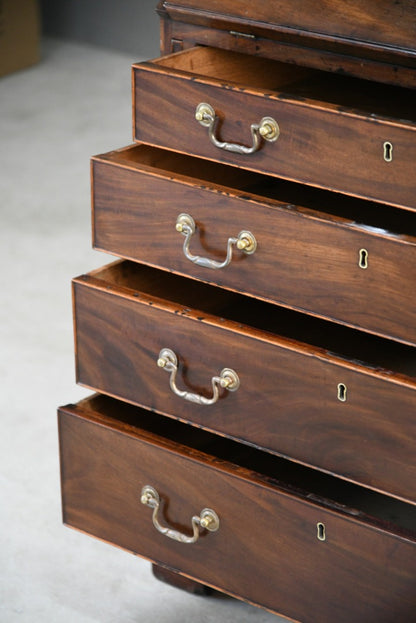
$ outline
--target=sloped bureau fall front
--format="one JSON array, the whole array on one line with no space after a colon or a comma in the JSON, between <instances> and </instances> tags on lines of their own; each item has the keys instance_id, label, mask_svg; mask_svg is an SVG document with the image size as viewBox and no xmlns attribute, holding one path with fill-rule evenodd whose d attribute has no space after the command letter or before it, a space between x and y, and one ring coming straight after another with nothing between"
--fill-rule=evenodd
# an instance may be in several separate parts
<instances>
[{"instance_id":1,"label":"sloped bureau fall front","mask_svg":"<svg viewBox=\"0 0 416 623\"><path fill-rule=\"evenodd\" d=\"M212 587L302 623L411 623L416 613L416 192L416 3L381 0L374 7L364 0L301 2L194 1L160 2L162 57L133 66L133 145L92 158L93 247L119 257L117 261L73 280L77 382L97 392L85 401L58 409L64 523L150 559L156 574L177 585Z\"/></svg>"}]
</instances>

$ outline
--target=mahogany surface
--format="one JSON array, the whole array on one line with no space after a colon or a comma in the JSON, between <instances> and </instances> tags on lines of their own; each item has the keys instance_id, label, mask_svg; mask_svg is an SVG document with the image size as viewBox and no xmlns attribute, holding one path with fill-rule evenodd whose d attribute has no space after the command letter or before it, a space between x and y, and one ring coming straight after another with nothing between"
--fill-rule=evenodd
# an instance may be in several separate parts
<instances>
[{"instance_id":1,"label":"mahogany surface","mask_svg":"<svg viewBox=\"0 0 416 623\"><path fill-rule=\"evenodd\" d=\"M416 372L413 349L393 343L386 347L379 340L298 315L202 284L127 262L114 264L74 280L74 301L77 381L99 391L255 445L411 501L416 502L416 476L414 460ZM242 383L237 392L224 393L215 405L196 405L173 394L169 385L169 374L155 365L161 348L171 348L179 358L178 386L209 397L212 377L226 367L236 371ZM347 402L340 402L336 393L339 382L347 385Z\"/></svg>"},{"instance_id":2,"label":"mahogany surface","mask_svg":"<svg viewBox=\"0 0 416 623\"><path fill-rule=\"evenodd\" d=\"M319 187L414 210L416 206L413 181L416 177L416 92L403 89L387 92L387 87L377 95L379 87L363 81L347 86L347 79L312 73L309 78L291 65L209 48L194 48L162 59L133 66L134 138L138 141ZM211 104L220 120L217 135L223 141L251 145L250 125L271 116L280 126L280 137L273 143L263 142L259 150L250 156L232 153L214 146L209 140L207 129L194 120L196 107L203 102ZM385 162L383 146L386 141L393 145L394 155L392 162Z\"/></svg>"},{"instance_id":3,"label":"mahogany surface","mask_svg":"<svg viewBox=\"0 0 416 623\"><path fill-rule=\"evenodd\" d=\"M92 162L93 244L95 248L120 256L219 285L246 294L411 344L416 345L416 309L414 298L416 287L416 214L292 184L209 162L140 145L95 157ZM234 249L232 262L225 269L215 270L193 264L185 257L182 248L184 237L175 230L176 218L183 212L191 214L198 226L190 244L191 253L219 261L224 260L228 236L237 236L241 230L250 230L256 236L257 250L253 255L247 255ZM368 252L368 269L359 267L361 249Z\"/></svg>"},{"instance_id":4,"label":"mahogany surface","mask_svg":"<svg viewBox=\"0 0 416 623\"><path fill-rule=\"evenodd\" d=\"M62 408L59 413L63 499L63 515L65 523L159 563L206 584L306 623L367 623L371 621L402 623L411 621L416 606L414 584L416 573L415 539L412 535L395 531L386 524L378 523L358 510L305 498L298 493L283 490L275 479L181 444L163 436L163 424L158 424L159 434L140 427L140 414L127 417L128 422L136 416L137 426L123 422L124 416L117 412L117 407L101 407L84 404ZM220 529L214 533L202 532L200 539L193 545L178 543L157 532L152 523L152 510L140 503L141 488L148 484L156 488L164 502L160 521L182 532L189 533L190 517L205 507L213 508L220 518ZM317 540L317 523L325 524L326 541Z\"/></svg>"},{"instance_id":5,"label":"mahogany surface","mask_svg":"<svg viewBox=\"0 0 416 623\"><path fill-rule=\"evenodd\" d=\"M157 578L195 593L217 589L301 623L411 623L416 617L416 309L414 299L416 280L416 0L312 0L261 2L242 0L160 0L162 58L132 66L133 146L92 158L93 245L123 259L73 280L73 301L77 382L102 393L58 410L63 518L68 525L151 560ZM185 258L175 219L185 211L196 220L196 232L190 243L191 253L222 261L227 238L249 229L259 244L253 256L235 250L228 268L210 272ZM277 120L281 132L274 144L261 139L259 151L248 156L218 149L194 115L197 104L210 103L219 119L216 135L219 140L250 146L250 125L269 115ZM200 529L196 544L177 542L156 530L150 508L140 502L143 485L155 486L161 497L160 523L189 537L192 517L208 506L219 514L219 531ZM200 405L178 396L168 372L157 363L161 348L171 348L178 356L177 388L208 398L212 395L211 379L225 367L237 371L241 386L233 393L221 387L216 404ZM366 269L359 266L363 251L368 260Z\"/></svg>"},{"instance_id":6,"label":"mahogany surface","mask_svg":"<svg viewBox=\"0 0 416 623\"><path fill-rule=\"evenodd\" d=\"M416 25L416 3L412 0L380 0L372 4L364 0L351 0L344 2L337 0L303 0L293 3L282 0L275 2L251 2L244 0L236 2L179 0L178 2L160 2L162 52L166 54L198 44L234 50L281 60L296 64L412 88L416 87L416 56L415 47Z\"/></svg>"}]
</instances>

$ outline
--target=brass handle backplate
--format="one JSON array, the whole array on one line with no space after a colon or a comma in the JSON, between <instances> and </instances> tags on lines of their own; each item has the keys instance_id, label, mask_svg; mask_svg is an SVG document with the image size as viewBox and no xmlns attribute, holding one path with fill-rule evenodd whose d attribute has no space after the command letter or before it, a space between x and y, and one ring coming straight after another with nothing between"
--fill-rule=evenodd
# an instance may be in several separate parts
<instances>
[{"instance_id":1,"label":"brass handle backplate","mask_svg":"<svg viewBox=\"0 0 416 623\"><path fill-rule=\"evenodd\" d=\"M252 146L247 146L236 143L222 141L216 137L216 132L219 119L211 105L206 103L199 103L195 112L195 119L202 125L208 128L208 135L211 141L214 146L223 150L239 154L248 155L255 153L260 149L262 143L262 139L269 142L273 142L278 139L280 132L277 122L271 117L263 117L260 122L251 124L250 129L253 142Z\"/></svg>"},{"instance_id":2,"label":"brass handle backplate","mask_svg":"<svg viewBox=\"0 0 416 623\"><path fill-rule=\"evenodd\" d=\"M191 518L193 533L192 537L187 535L169 527L161 525L158 518L158 514L161 503L159 494L154 487L147 485L142 488L141 495L141 500L142 504L146 505L153 509L152 519L154 527L162 534L176 541L187 544L195 543L200 538L200 529L204 529L213 532L219 530L219 519L217 514L211 509L206 508L202 510L199 516L196 515Z\"/></svg>"},{"instance_id":3,"label":"brass handle backplate","mask_svg":"<svg viewBox=\"0 0 416 623\"><path fill-rule=\"evenodd\" d=\"M183 253L188 260L199 266L212 269L221 269L227 267L230 263L232 259L234 245L241 251L248 255L255 253L257 246L257 242L253 234L249 231L242 230L237 237L229 237L227 243L226 259L222 262L191 254L190 249L189 250L191 239L196 230L195 220L189 214L181 213L178 217L176 223L176 230L185 236L183 247Z\"/></svg>"},{"instance_id":4,"label":"brass handle backplate","mask_svg":"<svg viewBox=\"0 0 416 623\"><path fill-rule=\"evenodd\" d=\"M160 352L157 361L157 365L170 373L170 388L175 395L191 402L201 405L211 405L217 403L220 393L220 387L230 391L236 391L240 384L239 378L236 372L230 368L225 368L221 371L219 376L213 376L211 382L213 393L212 398L207 398L201 395L184 390L180 390L176 384L176 379L178 368L178 361L175 353L170 348L163 348Z\"/></svg>"}]
</instances>

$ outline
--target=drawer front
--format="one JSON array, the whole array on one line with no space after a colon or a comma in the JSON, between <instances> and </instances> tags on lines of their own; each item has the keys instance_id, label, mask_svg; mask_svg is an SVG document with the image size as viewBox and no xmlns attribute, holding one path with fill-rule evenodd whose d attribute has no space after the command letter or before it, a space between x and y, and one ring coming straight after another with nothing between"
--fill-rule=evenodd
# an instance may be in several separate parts
<instances>
[{"instance_id":1,"label":"drawer front","mask_svg":"<svg viewBox=\"0 0 416 623\"><path fill-rule=\"evenodd\" d=\"M330 104L323 101L315 102L300 95L291 97L291 85L282 85L280 91L251 86L249 82L241 86L237 82L244 80L246 58L241 54L242 72L236 75L236 82L200 76L205 69L199 57L203 54L197 48L181 53L194 59L194 71L176 70L177 57L158 63L145 63L134 67L134 91L135 139L139 141L316 186L416 210L414 187L416 176L416 138L414 121L408 123L395 119L391 121L370 113L361 113L339 104ZM248 155L232 153L214 145L209 138L207 129L194 118L199 103L209 103L219 121L215 134L218 141L251 146L250 124L259 124L263 118L273 118L279 126L280 134L275 142L260 141L259 150ZM211 50L203 53L220 56L226 68L229 52ZM247 72L247 82L255 79ZM286 73L281 82L287 83ZM186 67L193 63L182 63ZM267 71L274 72L271 66Z\"/></svg>"},{"instance_id":2,"label":"drawer front","mask_svg":"<svg viewBox=\"0 0 416 623\"><path fill-rule=\"evenodd\" d=\"M193 309L188 306L150 297L142 291L138 282L131 290L112 285L107 281L86 276L74 281L77 381L98 391L269 450L407 500L416 501L416 470L414 451L416 432L414 384L396 381L395 376L338 358L325 351ZM220 390L218 400L213 404L198 404L176 393L186 392L213 399L212 378L218 376L223 369L230 369L237 373L241 386L235 391ZM171 387L171 372L158 366L159 352L167 347L177 355L176 392ZM141 274L144 269L133 265L135 272ZM163 278L155 271L154 279L159 281ZM172 276L163 273L166 284ZM213 296L211 287L206 296Z\"/></svg>"},{"instance_id":3,"label":"drawer front","mask_svg":"<svg viewBox=\"0 0 416 623\"><path fill-rule=\"evenodd\" d=\"M267 178L245 173L245 179L241 181L241 172L200 160L191 162L187 158L143 146L139 146L95 158L92 163L94 248L212 283L302 311L416 345L416 308L413 300L416 287L416 237L396 235L330 215L295 207L294 199L303 199L303 206L313 200L319 211L319 200L308 198L308 191L293 199L286 189L286 204L266 197L262 198L246 191L244 185L256 180L259 193ZM257 247L253 253L245 253L233 245L230 263L222 268L212 268L226 259L227 239L247 230L255 237ZM195 233L191 236L186 258L183 246L186 237L175 230L181 213L189 214L195 222ZM211 181L213 177L223 181L228 176L236 187L218 186ZM195 264L189 256L207 259L212 266ZM327 203L337 210L337 200L321 193ZM357 214L361 202L351 200ZM274 184L278 197L279 181ZM382 212L383 206L373 206Z\"/></svg>"},{"instance_id":4,"label":"drawer front","mask_svg":"<svg viewBox=\"0 0 416 623\"><path fill-rule=\"evenodd\" d=\"M416 607L414 586L416 577L415 542L367 524L353 516L344 515L286 493L252 473L223 461L219 463L204 454L144 433L72 406L61 409L59 417L61 458L63 513L65 523L224 591L304 623L366 623L377 620L386 623L411 621ZM214 510L219 519L219 529L214 532L198 529L199 539L193 544L177 542L158 532L152 523L152 509L141 503L142 488L149 484L159 493L161 502L157 518L162 526L191 536L191 518L206 508ZM317 539L317 523L325 530L325 542Z\"/></svg>"},{"instance_id":5,"label":"drawer front","mask_svg":"<svg viewBox=\"0 0 416 623\"><path fill-rule=\"evenodd\" d=\"M205 13L206 20L211 19L206 13L217 12L217 18L225 21L235 19L239 20L240 26L267 26L272 30L281 30L287 34L301 34L318 37L322 40L326 38L335 39L338 43L347 40L357 43L364 43L367 47L371 44L392 46L391 52L398 52L397 48L403 48L415 53L416 5L414 1L402 2L395 2L391 0L378 0L376 4L363 0L349 0L347 5L337 0L300 0L294 5L286 0L267 2L253 3L248 0L181 0L172 8L168 6L167 11L174 13L182 8L193 9L180 17L185 20L200 22Z\"/></svg>"}]
</instances>

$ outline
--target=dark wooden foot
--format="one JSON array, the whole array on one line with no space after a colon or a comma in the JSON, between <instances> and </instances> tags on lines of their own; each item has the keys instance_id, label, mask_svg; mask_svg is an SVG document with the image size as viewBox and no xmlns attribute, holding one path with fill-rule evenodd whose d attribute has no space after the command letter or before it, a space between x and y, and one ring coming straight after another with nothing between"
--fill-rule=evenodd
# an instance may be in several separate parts
<instances>
[{"instance_id":1,"label":"dark wooden foot","mask_svg":"<svg viewBox=\"0 0 416 623\"><path fill-rule=\"evenodd\" d=\"M213 589L188 578L178 573L165 568L156 564L152 564L153 575L159 580L177 588L193 594L205 596L212 594Z\"/></svg>"}]
</instances>

